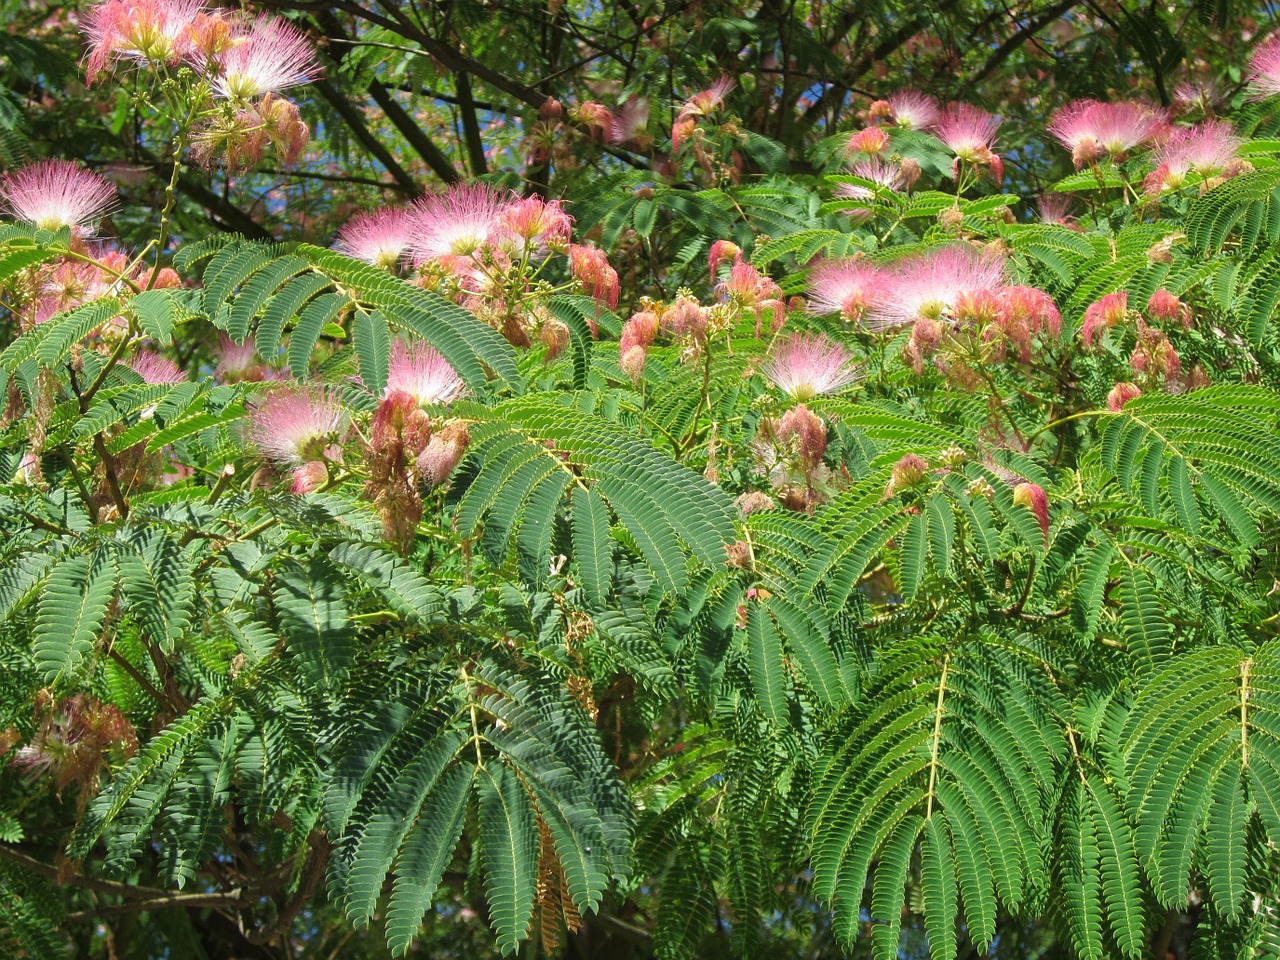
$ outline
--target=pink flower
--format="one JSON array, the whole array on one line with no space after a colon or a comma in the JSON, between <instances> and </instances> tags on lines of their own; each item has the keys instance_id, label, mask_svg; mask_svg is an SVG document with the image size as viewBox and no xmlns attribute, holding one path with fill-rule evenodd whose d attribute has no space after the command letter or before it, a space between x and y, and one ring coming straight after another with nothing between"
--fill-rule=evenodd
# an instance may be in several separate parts
<instances>
[{"instance_id":1,"label":"pink flower","mask_svg":"<svg viewBox=\"0 0 1280 960\"><path fill-rule=\"evenodd\" d=\"M409 245L411 236L411 220L409 208L401 206L389 206L356 214L340 230L335 247L345 254L385 269L393 269Z\"/></svg>"},{"instance_id":2,"label":"pink flower","mask_svg":"<svg viewBox=\"0 0 1280 960\"><path fill-rule=\"evenodd\" d=\"M1077 169L1098 161L1104 153L1118 157L1156 136L1165 120L1163 114L1144 103L1134 102L1105 103L1087 99L1070 102L1056 112L1048 127L1049 132L1071 151Z\"/></svg>"},{"instance_id":3,"label":"pink flower","mask_svg":"<svg viewBox=\"0 0 1280 960\"><path fill-rule=\"evenodd\" d=\"M415 341L407 346L398 340L392 348L387 383L384 393L388 397L397 391L412 396L419 406L447 404L466 395L466 385L442 355L425 342Z\"/></svg>"},{"instance_id":4,"label":"pink flower","mask_svg":"<svg viewBox=\"0 0 1280 960\"><path fill-rule=\"evenodd\" d=\"M716 286L718 294L741 308L755 310L758 321L762 311L770 310L774 313L773 325L776 329L785 319L786 306L782 299L782 291L774 281L760 273L739 255L734 261L729 277ZM757 335L759 335L759 321L757 323Z\"/></svg>"},{"instance_id":5,"label":"pink flower","mask_svg":"<svg viewBox=\"0 0 1280 960\"><path fill-rule=\"evenodd\" d=\"M433 434L430 440L416 461L416 466L424 478L433 485L442 484L448 479L464 455L470 439L467 425L460 423L454 423Z\"/></svg>"},{"instance_id":6,"label":"pink flower","mask_svg":"<svg viewBox=\"0 0 1280 960\"><path fill-rule=\"evenodd\" d=\"M958 161L962 160L976 165L991 166L997 178L1002 179L1003 175L1002 162L992 149L1000 124L998 117L970 104L958 103L948 107L932 125L931 132L955 154L957 163L953 165L953 177L958 171Z\"/></svg>"},{"instance_id":7,"label":"pink flower","mask_svg":"<svg viewBox=\"0 0 1280 960\"><path fill-rule=\"evenodd\" d=\"M291 492L300 495L314 492L320 489L328 479L328 467L324 461L312 460L295 467L291 473Z\"/></svg>"},{"instance_id":8,"label":"pink flower","mask_svg":"<svg viewBox=\"0 0 1280 960\"><path fill-rule=\"evenodd\" d=\"M620 283L616 271L609 265L606 254L598 248L575 244L571 244L569 250L571 270L574 276L582 285L584 292L596 299L608 304L611 309L617 306L620 290Z\"/></svg>"},{"instance_id":9,"label":"pink flower","mask_svg":"<svg viewBox=\"0 0 1280 960\"><path fill-rule=\"evenodd\" d=\"M891 109L894 122L900 127L917 130L922 130L931 126L938 118L940 112L937 102L931 97L918 91L906 90L891 95L887 101Z\"/></svg>"},{"instance_id":10,"label":"pink flower","mask_svg":"<svg viewBox=\"0 0 1280 960\"><path fill-rule=\"evenodd\" d=\"M885 488L884 495L886 499L904 491L909 490L925 481L929 473L929 465L927 461L915 454L907 453L897 461L891 471L891 476Z\"/></svg>"},{"instance_id":11,"label":"pink flower","mask_svg":"<svg viewBox=\"0 0 1280 960\"><path fill-rule=\"evenodd\" d=\"M70 161L54 159L35 163L8 174L0 180L0 197L4 210L40 229L55 231L68 226L82 234L91 234L88 225L102 215L114 203L116 188L105 178Z\"/></svg>"},{"instance_id":12,"label":"pink flower","mask_svg":"<svg viewBox=\"0 0 1280 960\"><path fill-rule=\"evenodd\" d=\"M194 22L202 12L202 3L197 0L105 0L84 11L82 26L89 48L86 65L89 82L112 60L132 60L147 63L174 63L182 59L190 47L189 32Z\"/></svg>"},{"instance_id":13,"label":"pink flower","mask_svg":"<svg viewBox=\"0 0 1280 960\"><path fill-rule=\"evenodd\" d=\"M1121 411L1127 402L1141 395L1142 391L1135 383L1121 382L1115 384L1108 394L1106 402L1108 410L1115 412Z\"/></svg>"},{"instance_id":14,"label":"pink flower","mask_svg":"<svg viewBox=\"0 0 1280 960\"><path fill-rule=\"evenodd\" d=\"M889 147L891 142L887 133L882 128L872 126L862 129L852 134L846 146L847 152L851 154L859 154L867 156L875 156L880 154Z\"/></svg>"},{"instance_id":15,"label":"pink flower","mask_svg":"<svg viewBox=\"0 0 1280 960\"><path fill-rule=\"evenodd\" d=\"M1037 202L1037 210L1042 222L1048 224L1074 225L1076 219L1070 212L1074 202L1074 197L1067 193L1045 193L1040 196Z\"/></svg>"},{"instance_id":16,"label":"pink flower","mask_svg":"<svg viewBox=\"0 0 1280 960\"><path fill-rule=\"evenodd\" d=\"M708 259L711 280L714 284L717 276L719 266L722 262L733 261L743 253L738 245L728 240L717 240L711 244Z\"/></svg>"},{"instance_id":17,"label":"pink flower","mask_svg":"<svg viewBox=\"0 0 1280 960\"><path fill-rule=\"evenodd\" d=\"M852 174L891 190L902 191L908 183L900 165L886 161L878 157L863 157L855 161L849 170ZM833 190L835 196L857 199L868 199L874 195L870 189L857 184L840 183Z\"/></svg>"},{"instance_id":18,"label":"pink flower","mask_svg":"<svg viewBox=\"0 0 1280 960\"><path fill-rule=\"evenodd\" d=\"M1182 186L1188 173L1206 177L1221 171L1234 173L1239 163L1237 153L1244 140L1234 135L1231 125L1224 121L1210 121L1188 128L1175 128L1153 153L1158 168L1144 180L1144 187L1147 193L1152 195Z\"/></svg>"},{"instance_id":19,"label":"pink flower","mask_svg":"<svg viewBox=\"0 0 1280 960\"><path fill-rule=\"evenodd\" d=\"M175 384L185 382L187 377L174 361L150 351L142 351L127 365L148 384Z\"/></svg>"},{"instance_id":20,"label":"pink flower","mask_svg":"<svg viewBox=\"0 0 1280 960\"><path fill-rule=\"evenodd\" d=\"M1099 331L1109 329L1124 321L1128 307L1128 292L1123 290L1106 295L1086 308L1081 333L1082 339L1086 347L1092 346Z\"/></svg>"},{"instance_id":21,"label":"pink flower","mask_svg":"<svg viewBox=\"0 0 1280 960\"><path fill-rule=\"evenodd\" d=\"M593 139L611 129L613 124L613 117L611 111L603 104L591 101L586 101L575 105L571 109L571 117L590 130Z\"/></svg>"},{"instance_id":22,"label":"pink flower","mask_svg":"<svg viewBox=\"0 0 1280 960\"><path fill-rule=\"evenodd\" d=\"M464 184L454 186L445 192L416 201L411 212L411 249L418 262L449 256L467 256L475 253L489 242L509 197L484 184Z\"/></svg>"},{"instance_id":23,"label":"pink flower","mask_svg":"<svg viewBox=\"0 0 1280 960\"><path fill-rule=\"evenodd\" d=\"M776 343L768 359L761 368L761 372L774 386L793 399L801 402L810 400L819 395L834 393L859 379L860 371L852 365L852 356L842 345L820 334L797 334Z\"/></svg>"},{"instance_id":24,"label":"pink flower","mask_svg":"<svg viewBox=\"0 0 1280 960\"><path fill-rule=\"evenodd\" d=\"M278 93L290 87L309 82L317 74L318 64L313 44L307 36L287 21L276 17L265 17L252 20L247 31L233 38L230 47L221 58L220 73L213 81L215 91L224 98L240 101L250 100L264 93Z\"/></svg>"},{"instance_id":25,"label":"pink flower","mask_svg":"<svg viewBox=\"0 0 1280 960\"><path fill-rule=\"evenodd\" d=\"M886 280L882 271L864 260L845 259L823 262L811 271L809 278L809 301L812 312L820 314L838 311L845 320L856 322L868 311L879 305L885 296Z\"/></svg>"},{"instance_id":26,"label":"pink flower","mask_svg":"<svg viewBox=\"0 0 1280 960\"><path fill-rule=\"evenodd\" d=\"M1036 518L1047 542L1048 532L1050 523L1049 510L1046 492L1037 483L1023 482L1016 485L1012 498L1015 505L1022 506L1030 510Z\"/></svg>"},{"instance_id":27,"label":"pink flower","mask_svg":"<svg viewBox=\"0 0 1280 960\"><path fill-rule=\"evenodd\" d=\"M619 339L619 363L621 368L633 382L638 383L642 375L647 355L647 349L653 342L660 329L660 322L657 315L649 311L643 311L633 315L624 325Z\"/></svg>"},{"instance_id":28,"label":"pink flower","mask_svg":"<svg viewBox=\"0 0 1280 960\"><path fill-rule=\"evenodd\" d=\"M1256 48L1250 63L1249 74L1250 84L1255 93L1255 98L1260 99L1280 93L1280 37L1275 37Z\"/></svg>"},{"instance_id":29,"label":"pink flower","mask_svg":"<svg viewBox=\"0 0 1280 960\"><path fill-rule=\"evenodd\" d=\"M566 250L571 237L572 220L564 211L561 201L546 202L535 196L513 200L499 212L495 228L496 235L504 246L509 246L517 256L525 253L544 254L550 249L561 251Z\"/></svg>"},{"instance_id":30,"label":"pink flower","mask_svg":"<svg viewBox=\"0 0 1280 960\"><path fill-rule=\"evenodd\" d=\"M1152 318L1169 322L1179 322L1184 328L1189 329L1192 323L1192 315L1190 307L1173 294L1165 289L1159 289L1152 294L1147 305L1147 312Z\"/></svg>"},{"instance_id":31,"label":"pink flower","mask_svg":"<svg viewBox=\"0 0 1280 960\"><path fill-rule=\"evenodd\" d=\"M286 387L275 390L251 413L248 430L249 438L267 458L286 464L296 465L323 459L328 446L346 425L347 417L336 398L325 391Z\"/></svg>"},{"instance_id":32,"label":"pink flower","mask_svg":"<svg viewBox=\"0 0 1280 960\"><path fill-rule=\"evenodd\" d=\"M221 333L218 353L219 359L214 373L226 383L260 380L261 365L258 359L253 338L249 338L242 344L236 344L227 334Z\"/></svg>"},{"instance_id":33,"label":"pink flower","mask_svg":"<svg viewBox=\"0 0 1280 960\"><path fill-rule=\"evenodd\" d=\"M704 116L722 104L727 96L736 86L736 82L732 77L722 76L708 88L695 94L687 100L679 112L679 118L691 115Z\"/></svg>"},{"instance_id":34,"label":"pink flower","mask_svg":"<svg viewBox=\"0 0 1280 960\"><path fill-rule=\"evenodd\" d=\"M648 100L638 95L634 95L614 113L611 119L608 138L612 144L623 145L634 142L638 144L651 140L646 134L650 117L650 105Z\"/></svg>"},{"instance_id":35,"label":"pink flower","mask_svg":"<svg viewBox=\"0 0 1280 960\"><path fill-rule=\"evenodd\" d=\"M953 313L962 294L983 290L998 290L1004 283L1005 262L1002 258L980 253L967 244L953 244L935 248L899 261L886 276L884 299L871 309L870 327L882 329L901 326L922 317L937 320Z\"/></svg>"},{"instance_id":36,"label":"pink flower","mask_svg":"<svg viewBox=\"0 0 1280 960\"><path fill-rule=\"evenodd\" d=\"M664 311L661 318L662 328L672 337L687 337L697 342L705 340L709 318L707 310L694 298L687 296L680 296Z\"/></svg>"}]
</instances>

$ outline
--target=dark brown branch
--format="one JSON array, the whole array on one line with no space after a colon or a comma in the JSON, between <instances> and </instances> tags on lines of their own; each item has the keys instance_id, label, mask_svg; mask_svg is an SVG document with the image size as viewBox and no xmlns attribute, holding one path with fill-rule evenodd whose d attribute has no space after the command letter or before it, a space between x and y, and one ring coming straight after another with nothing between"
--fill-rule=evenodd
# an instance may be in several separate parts
<instances>
[{"instance_id":1,"label":"dark brown branch","mask_svg":"<svg viewBox=\"0 0 1280 960\"><path fill-rule=\"evenodd\" d=\"M348 125L353 135L388 171L395 180L412 196L419 196L421 191L409 173L404 169L390 152L371 132L356 107L339 91L326 80L317 78L311 85L324 100L329 103Z\"/></svg>"},{"instance_id":2,"label":"dark brown branch","mask_svg":"<svg viewBox=\"0 0 1280 960\"><path fill-rule=\"evenodd\" d=\"M472 175L479 176L487 172L487 163L481 139L476 107L472 94L469 76L466 72L457 72L454 77L458 105L460 109L466 147Z\"/></svg>"},{"instance_id":3,"label":"dark brown branch","mask_svg":"<svg viewBox=\"0 0 1280 960\"><path fill-rule=\"evenodd\" d=\"M982 68L968 79L961 93L962 97L972 92L974 88L998 68L1018 48L1030 40L1041 30L1065 14L1081 0L1063 0L1037 17L1033 17L1024 27L1005 40L990 56Z\"/></svg>"},{"instance_id":4,"label":"dark brown branch","mask_svg":"<svg viewBox=\"0 0 1280 960\"><path fill-rule=\"evenodd\" d=\"M448 158L426 135L418 124L390 94L384 85L375 80L369 84L369 94L383 110L388 119L434 173L447 184L458 183L462 178Z\"/></svg>"}]
</instances>

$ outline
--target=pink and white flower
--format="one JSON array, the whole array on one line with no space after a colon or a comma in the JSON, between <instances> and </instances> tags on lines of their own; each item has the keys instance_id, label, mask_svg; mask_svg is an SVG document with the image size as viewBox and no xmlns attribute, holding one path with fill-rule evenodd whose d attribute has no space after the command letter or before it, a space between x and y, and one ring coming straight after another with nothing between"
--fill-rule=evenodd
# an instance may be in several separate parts
<instances>
[{"instance_id":1,"label":"pink and white flower","mask_svg":"<svg viewBox=\"0 0 1280 960\"><path fill-rule=\"evenodd\" d=\"M935 99L924 93L912 90L904 90L891 95L887 100L892 112L893 121L900 127L917 130L927 129L939 118L940 109Z\"/></svg>"},{"instance_id":2,"label":"pink and white flower","mask_svg":"<svg viewBox=\"0 0 1280 960\"><path fill-rule=\"evenodd\" d=\"M275 17L261 17L250 21L248 29L233 37L230 47L221 58L219 75L213 81L215 92L229 100L246 101L267 93L278 93L290 87L311 82L318 70L318 62L312 42L304 33L285 20Z\"/></svg>"},{"instance_id":3,"label":"pink and white flower","mask_svg":"<svg viewBox=\"0 0 1280 960\"><path fill-rule=\"evenodd\" d=\"M69 227L81 235L91 235L90 225L110 208L116 196L115 186L98 174L70 161L51 159L29 165L0 178L0 198L4 210L40 229L53 230Z\"/></svg>"},{"instance_id":4,"label":"pink and white flower","mask_svg":"<svg viewBox=\"0 0 1280 960\"><path fill-rule=\"evenodd\" d=\"M403 206L392 206L358 213L349 220L340 231L335 245L337 249L348 255L387 270L393 269L410 246L412 234L412 219L410 210Z\"/></svg>"},{"instance_id":5,"label":"pink and white flower","mask_svg":"<svg viewBox=\"0 0 1280 960\"><path fill-rule=\"evenodd\" d=\"M393 346L389 368L388 379L384 395L389 397L396 392L402 392L412 396L419 406L448 404L466 395L467 389L464 382L440 353L424 342L417 341L407 345L400 341Z\"/></svg>"},{"instance_id":6,"label":"pink and white flower","mask_svg":"<svg viewBox=\"0 0 1280 960\"><path fill-rule=\"evenodd\" d=\"M809 303L811 311L817 314L839 312L844 320L856 322L882 302L886 291L886 277L880 269L864 260L844 259L823 262L814 268L809 275Z\"/></svg>"},{"instance_id":7,"label":"pink and white flower","mask_svg":"<svg viewBox=\"0 0 1280 960\"><path fill-rule=\"evenodd\" d=\"M198 0L105 0L90 7L83 15L82 26L89 48L86 65L89 82L112 60L130 60L148 63L175 63L186 55L191 45L189 36L192 26L203 11L203 4Z\"/></svg>"},{"instance_id":8,"label":"pink and white flower","mask_svg":"<svg viewBox=\"0 0 1280 960\"><path fill-rule=\"evenodd\" d=\"M862 375L852 362L852 356L843 345L821 334L797 334L777 342L760 372L777 388L793 400L804 402L812 399L816 396L834 393L857 381Z\"/></svg>"},{"instance_id":9,"label":"pink and white flower","mask_svg":"<svg viewBox=\"0 0 1280 960\"><path fill-rule=\"evenodd\" d=\"M1005 263L1002 258L984 254L965 244L954 244L933 249L898 262L887 275L884 298L870 312L869 327L882 329L893 328L924 318L937 321L952 315L962 295L983 291L997 291L1004 283Z\"/></svg>"},{"instance_id":10,"label":"pink and white flower","mask_svg":"<svg viewBox=\"0 0 1280 960\"><path fill-rule=\"evenodd\" d=\"M993 149L1000 122L998 117L970 104L956 103L948 107L933 123L931 132L955 154L957 163L953 165L953 176L960 160L983 166L991 166L998 180L1003 178L1002 162Z\"/></svg>"},{"instance_id":11,"label":"pink and white flower","mask_svg":"<svg viewBox=\"0 0 1280 960\"><path fill-rule=\"evenodd\" d=\"M571 272L588 295L608 305L611 309L617 306L620 293L620 281L617 273L611 266L604 251L597 248L583 245L571 244L569 250Z\"/></svg>"},{"instance_id":12,"label":"pink and white flower","mask_svg":"<svg viewBox=\"0 0 1280 960\"><path fill-rule=\"evenodd\" d=\"M1105 295L1086 308L1081 329L1081 338L1086 347L1091 347L1099 333L1124 322L1127 316L1128 306L1128 291L1122 290Z\"/></svg>"},{"instance_id":13,"label":"pink and white flower","mask_svg":"<svg viewBox=\"0 0 1280 960\"><path fill-rule=\"evenodd\" d=\"M411 210L411 251L417 262L451 256L471 256L489 243L505 206L511 198L484 184L455 185L446 192L416 201Z\"/></svg>"},{"instance_id":14,"label":"pink and white flower","mask_svg":"<svg viewBox=\"0 0 1280 960\"><path fill-rule=\"evenodd\" d=\"M251 413L248 430L249 438L264 456L281 464L296 465L323 459L330 443L337 439L347 424L347 415L334 396L323 390L295 388L281 388L274 391Z\"/></svg>"},{"instance_id":15,"label":"pink and white flower","mask_svg":"<svg viewBox=\"0 0 1280 960\"><path fill-rule=\"evenodd\" d=\"M1166 122L1164 114L1145 103L1128 101L1113 103L1085 99L1070 102L1056 112L1048 127L1048 132L1071 151L1077 169L1099 161L1105 153L1115 159L1156 137Z\"/></svg>"},{"instance_id":16,"label":"pink and white flower","mask_svg":"<svg viewBox=\"0 0 1280 960\"><path fill-rule=\"evenodd\" d=\"M1182 186L1189 172L1206 178L1219 173L1233 174L1239 167L1238 151L1243 142L1227 121L1210 121L1191 127L1175 127L1153 153L1157 168L1143 181L1146 192L1152 195Z\"/></svg>"},{"instance_id":17,"label":"pink and white flower","mask_svg":"<svg viewBox=\"0 0 1280 960\"><path fill-rule=\"evenodd\" d=\"M1251 59L1249 70L1249 79L1256 98L1260 99L1280 94L1280 35L1260 45L1255 51Z\"/></svg>"},{"instance_id":18,"label":"pink and white flower","mask_svg":"<svg viewBox=\"0 0 1280 960\"><path fill-rule=\"evenodd\" d=\"M145 383L155 385L169 385L185 382L187 377L174 361L150 351L142 351L128 363L129 367L143 379Z\"/></svg>"}]
</instances>

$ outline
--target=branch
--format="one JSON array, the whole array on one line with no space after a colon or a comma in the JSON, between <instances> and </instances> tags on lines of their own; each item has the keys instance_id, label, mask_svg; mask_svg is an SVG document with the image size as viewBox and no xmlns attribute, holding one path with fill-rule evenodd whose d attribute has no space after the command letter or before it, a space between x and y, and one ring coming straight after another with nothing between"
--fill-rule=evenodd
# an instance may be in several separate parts
<instances>
[{"instance_id":1,"label":"branch","mask_svg":"<svg viewBox=\"0 0 1280 960\"><path fill-rule=\"evenodd\" d=\"M415 197L420 195L421 191L409 173L404 169L390 152L370 131L356 107L340 92L325 79L315 79L311 85L334 109L349 126L353 135L388 171L407 193Z\"/></svg>"},{"instance_id":2,"label":"branch","mask_svg":"<svg viewBox=\"0 0 1280 960\"><path fill-rule=\"evenodd\" d=\"M455 86L460 109L466 146L472 174L477 177L487 172L487 164L481 139L475 103L472 96L469 75L465 72L457 72L455 76Z\"/></svg>"},{"instance_id":3,"label":"branch","mask_svg":"<svg viewBox=\"0 0 1280 960\"><path fill-rule=\"evenodd\" d=\"M1039 16L1032 19L1024 27L1008 38L992 53L982 68L968 79L960 94L962 98L967 95L981 82L994 71L1019 47L1031 39L1035 34L1078 4L1081 0L1063 0Z\"/></svg>"}]
</instances>

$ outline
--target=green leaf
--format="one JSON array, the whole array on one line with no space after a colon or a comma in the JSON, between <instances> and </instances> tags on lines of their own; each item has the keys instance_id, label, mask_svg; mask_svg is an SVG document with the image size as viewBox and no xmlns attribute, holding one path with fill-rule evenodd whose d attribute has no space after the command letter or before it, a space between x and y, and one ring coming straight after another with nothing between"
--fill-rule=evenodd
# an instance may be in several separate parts
<instances>
[{"instance_id":1,"label":"green leaf","mask_svg":"<svg viewBox=\"0 0 1280 960\"><path fill-rule=\"evenodd\" d=\"M477 777L479 804L481 850L485 871L485 887L490 909L490 922L497 936L498 947L504 955L514 953L521 942L528 937L534 902L537 873L538 837L533 811L517 777L503 766L491 764L481 769Z\"/></svg>"},{"instance_id":2,"label":"green leaf","mask_svg":"<svg viewBox=\"0 0 1280 960\"><path fill-rule=\"evenodd\" d=\"M355 648L347 601L347 594L343 579L328 560L322 557L310 557L302 560L287 560L276 576L273 597L279 613L280 629L303 670L312 680L325 685L332 685L349 671Z\"/></svg>"},{"instance_id":3,"label":"green leaf","mask_svg":"<svg viewBox=\"0 0 1280 960\"><path fill-rule=\"evenodd\" d=\"M41 592L34 633L33 651L36 662L46 683L52 685L74 680L80 672L88 655L97 641L116 587L116 569L104 551L89 556L70 557L59 562L48 578Z\"/></svg>"}]
</instances>

